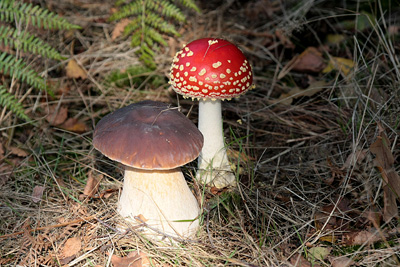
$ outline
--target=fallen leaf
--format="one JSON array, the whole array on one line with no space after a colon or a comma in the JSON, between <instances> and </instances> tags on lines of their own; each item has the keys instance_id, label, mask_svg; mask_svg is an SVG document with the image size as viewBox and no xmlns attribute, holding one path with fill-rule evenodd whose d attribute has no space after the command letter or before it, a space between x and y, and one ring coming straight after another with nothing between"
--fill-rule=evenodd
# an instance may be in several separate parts
<instances>
[{"instance_id":1,"label":"fallen leaf","mask_svg":"<svg viewBox=\"0 0 400 267\"><path fill-rule=\"evenodd\" d=\"M62 250L61 261L60 259L61 264L66 264L75 258L77 253L81 250L81 245L82 247L81 240L79 237L73 237L71 238L70 238L65 242L63 247Z\"/></svg>"},{"instance_id":2,"label":"fallen leaf","mask_svg":"<svg viewBox=\"0 0 400 267\"><path fill-rule=\"evenodd\" d=\"M12 147L14 146L10 147L9 146L10 153L19 157L27 157L28 155L28 153L24 150L17 147Z\"/></svg>"},{"instance_id":3,"label":"fallen leaf","mask_svg":"<svg viewBox=\"0 0 400 267\"><path fill-rule=\"evenodd\" d=\"M116 255L112 255L111 258L111 263L112 263L114 267L128 267L126 266L133 267L146 267L151 265L147 256L144 252L140 252L134 251L130 253L125 257L120 257Z\"/></svg>"},{"instance_id":4,"label":"fallen leaf","mask_svg":"<svg viewBox=\"0 0 400 267\"><path fill-rule=\"evenodd\" d=\"M308 47L307 49L300 54L298 58L293 65L292 71L293 70L303 72L313 72L317 73L321 71L326 67L326 63L325 63L321 53L317 48L313 47Z\"/></svg>"},{"instance_id":5,"label":"fallen leaf","mask_svg":"<svg viewBox=\"0 0 400 267\"><path fill-rule=\"evenodd\" d=\"M344 41L346 39L345 35L341 34L328 34L326 38L326 41L328 45L337 45Z\"/></svg>"},{"instance_id":6,"label":"fallen leaf","mask_svg":"<svg viewBox=\"0 0 400 267\"><path fill-rule=\"evenodd\" d=\"M379 227L381 223L382 215L382 214L383 213L370 210L367 210L362 213L362 217L367 219L374 227Z\"/></svg>"},{"instance_id":7,"label":"fallen leaf","mask_svg":"<svg viewBox=\"0 0 400 267\"><path fill-rule=\"evenodd\" d=\"M370 151L375 155L375 159L374 163L380 172L384 181L383 187L384 197L384 205L383 218L385 222L389 222L393 218L398 216L398 206L395 199L400 197L400 178L394 167L394 157L390 149L390 142L385 133L383 128L379 123L379 135L374 143L370 147Z\"/></svg>"},{"instance_id":8,"label":"fallen leaf","mask_svg":"<svg viewBox=\"0 0 400 267\"><path fill-rule=\"evenodd\" d=\"M101 174L96 174L98 175L93 174L93 170L88 173L88 179L86 185L84 189L83 194L87 196L92 197L97 194L100 183L101 179L102 181L103 175Z\"/></svg>"},{"instance_id":9,"label":"fallen leaf","mask_svg":"<svg viewBox=\"0 0 400 267\"><path fill-rule=\"evenodd\" d=\"M280 97L274 102L280 103L285 105L289 105L292 104L293 100L294 99L305 96L312 96L326 88L326 82L322 81L316 81L312 83L305 89L301 89L297 87L295 87L288 92L289 93L284 93L280 95Z\"/></svg>"},{"instance_id":10,"label":"fallen leaf","mask_svg":"<svg viewBox=\"0 0 400 267\"><path fill-rule=\"evenodd\" d=\"M59 127L68 131L74 132L77 133L83 133L88 131L88 129L87 125L75 118L68 118L63 124L59 125Z\"/></svg>"},{"instance_id":11,"label":"fallen leaf","mask_svg":"<svg viewBox=\"0 0 400 267\"><path fill-rule=\"evenodd\" d=\"M148 219L147 219L141 214L140 214L137 216L139 220L138 221L142 223L148 221Z\"/></svg>"},{"instance_id":12,"label":"fallen leaf","mask_svg":"<svg viewBox=\"0 0 400 267\"><path fill-rule=\"evenodd\" d=\"M350 267L350 266L355 264L355 260L354 262L352 259L345 256L341 256L339 257L333 257L329 258L332 267Z\"/></svg>"},{"instance_id":13,"label":"fallen leaf","mask_svg":"<svg viewBox=\"0 0 400 267\"><path fill-rule=\"evenodd\" d=\"M40 201L41 201L45 187L43 186L35 186L33 189L32 197L32 201L35 203L39 202Z\"/></svg>"},{"instance_id":14,"label":"fallen leaf","mask_svg":"<svg viewBox=\"0 0 400 267\"><path fill-rule=\"evenodd\" d=\"M381 233L379 233L379 229L377 232L373 227L372 229L345 233L343 236L343 240L346 245L350 246L357 245L372 244L382 240L385 237L387 237L387 234Z\"/></svg>"},{"instance_id":15,"label":"fallen leaf","mask_svg":"<svg viewBox=\"0 0 400 267\"><path fill-rule=\"evenodd\" d=\"M74 59L70 59L68 63L66 69L66 73L67 77L72 78L79 78L86 79L87 77L87 72L80 66L78 64Z\"/></svg>"},{"instance_id":16,"label":"fallen leaf","mask_svg":"<svg viewBox=\"0 0 400 267\"><path fill-rule=\"evenodd\" d=\"M125 18L125 19L120 20L115 26L112 32L111 37L111 38L113 41L120 36L123 32L125 28L131 21L131 20Z\"/></svg>"},{"instance_id":17,"label":"fallen leaf","mask_svg":"<svg viewBox=\"0 0 400 267\"><path fill-rule=\"evenodd\" d=\"M317 261L324 261L328 256L330 254L331 248L323 247L313 247L308 250L308 260L312 263L313 267Z\"/></svg>"},{"instance_id":18,"label":"fallen leaf","mask_svg":"<svg viewBox=\"0 0 400 267\"><path fill-rule=\"evenodd\" d=\"M59 125L63 123L67 119L68 115L68 107L62 106L60 106L56 104L49 106L49 113L47 117L46 115L46 120L52 125Z\"/></svg>"},{"instance_id":19,"label":"fallen leaf","mask_svg":"<svg viewBox=\"0 0 400 267\"><path fill-rule=\"evenodd\" d=\"M103 198L108 199L111 195L112 197L112 194L119 191L119 189L115 188L113 189L107 189L103 191L99 194L99 198Z\"/></svg>"},{"instance_id":20,"label":"fallen leaf","mask_svg":"<svg viewBox=\"0 0 400 267\"><path fill-rule=\"evenodd\" d=\"M287 63L278 75L278 79L282 78L288 73L292 70L300 72L312 72L317 73L321 71L326 67L326 63L325 63L321 52L317 48L313 47L309 47L304 50L301 54L294 57Z\"/></svg>"},{"instance_id":21,"label":"fallen leaf","mask_svg":"<svg viewBox=\"0 0 400 267\"><path fill-rule=\"evenodd\" d=\"M345 170L355 166L356 164L360 163L364 160L367 155L367 149L365 149L357 148L356 151L352 152L347 158L341 169L341 170Z\"/></svg>"},{"instance_id":22,"label":"fallen leaf","mask_svg":"<svg viewBox=\"0 0 400 267\"><path fill-rule=\"evenodd\" d=\"M322 73L328 73L334 70L340 71L342 73L347 77L353 69L355 64L353 60L339 57L330 57L330 60L328 64L322 71Z\"/></svg>"}]
</instances>

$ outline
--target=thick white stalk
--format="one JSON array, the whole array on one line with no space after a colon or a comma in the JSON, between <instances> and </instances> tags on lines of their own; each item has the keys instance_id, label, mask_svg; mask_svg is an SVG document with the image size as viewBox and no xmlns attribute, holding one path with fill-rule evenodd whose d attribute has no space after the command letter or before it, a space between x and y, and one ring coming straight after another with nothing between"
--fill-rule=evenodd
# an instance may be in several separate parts
<instances>
[{"instance_id":1,"label":"thick white stalk","mask_svg":"<svg viewBox=\"0 0 400 267\"><path fill-rule=\"evenodd\" d=\"M199 228L199 222L198 217L200 210L196 199L189 188L180 169L176 168L171 170L142 170L134 168L126 167L125 172L123 190L119 201L118 210L121 215L129 220L134 224L141 224L133 217L141 215L145 218L147 224L152 227L157 229L162 232L175 237L188 238L193 236ZM147 228L143 231L151 238L158 240L163 236Z\"/></svg>"},{"instance_id":2,"label":"thick white stalk","mask_svg":"<svg viewBox=\"0 0 400 267\"><path fill-rule=\"evenodd\" d=\"M202 132L204 139L204 144L198 160L198 167L197 178L203 183L212 185L218 188L235 185L236 180L231 168L227 155L224 141L222 120L221 101L219 100L213 100L207 99L199 101L199 116L198 129Z\"/></svg>"}]
</instances>

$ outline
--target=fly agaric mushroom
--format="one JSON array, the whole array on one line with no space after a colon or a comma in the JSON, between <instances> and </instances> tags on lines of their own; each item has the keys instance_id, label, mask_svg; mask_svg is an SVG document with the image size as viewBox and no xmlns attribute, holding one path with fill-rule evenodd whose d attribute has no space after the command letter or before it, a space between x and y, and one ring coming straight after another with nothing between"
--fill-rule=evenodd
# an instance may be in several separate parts
<instances>
[{"instance_id":1,"label":"fly agaric mushroom","mask_svg":"<svg viewBox=\"0 0 400 267\"><path fill-rule=\"evenodd\" d=\"M170 83L175 91L185 97L195 98L199 99L199 116L198 127L204 137L204 145L199 157L199 170L197 173L197 178L206 184L211 184L218 188L220 188L235 184L235 177L231 170L224 143L221 108L221 100L237 97L254 87L253 82L253 73L250 65L243 53L233 44L223 39L203 38L191 42L175 55L170 72Z\"/></svg>"},{"instance_id":2,"label":"fly agaric mushroom","mask_svg":"<svg viewBox=\"0 0 400 267\"><path fill-rule=\"evenodd\" d=\"M143 101L117 110L101 119L95 127L93 139L93 144L96 149L109 158L125 165L125 170L123 188L118 207L118 212L134 224L141 223L134 219L136 216L146 220L147 225L157 229L168 235L184 238L193 236L199 227L199 222L197 218L199 214L199 207L196 199L189 188L179 167L195 159L199 154L203 144L203 136L194 124L185 116L177 110L164 103L152 101ZM148 234L153 233L154 239L161 239L159 235L147 229Z\"/></svg>"}]
</instances>

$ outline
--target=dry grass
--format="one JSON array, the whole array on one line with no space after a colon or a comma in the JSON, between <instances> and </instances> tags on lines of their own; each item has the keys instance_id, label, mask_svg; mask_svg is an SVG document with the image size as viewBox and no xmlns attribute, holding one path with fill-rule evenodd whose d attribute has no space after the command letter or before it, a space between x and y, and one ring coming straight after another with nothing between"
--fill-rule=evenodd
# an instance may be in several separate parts
<instances>
[{"instance_id":1,"label":"dry grass","mask_svg":"<svg viewBox=\"0 0 400 267\"><path fill-rule=\"evenodd\" d=\"M97 121L109 112L132 102L149 99L178 104L176 96L164 85L154 88L145 77L142 83L119 87L105 82L111 70L124 69L139 63L128 41L110 42L111 24L99 22L108 15L106 5L96 10L96 0L78 6L66 1L59 6L48 0L48 5L56 10L75 10L67 15L75 22L83 24L85 30L65 39L61 51L76 51L74 58L87 70L88 80L53 78L60 88L70 90L56 92L56 98L32 94L26 103L39 118L37 127L20 127L10 115L0 125L0 143L8 146L0 165L0 255L0 265L57 266L66 240L79 236L83 245L77 257L66 266L110 266L111 255L125 256L132 250L144 251L154 266L308 266L299 255L307 257L314 246L330 248L330 258L314 263L327 267L336 256L348 256L360 266L398 266L400 253L398 217L386 222L371 219L372 212L381 217L384 204L381 174L375 167L369 148L379 135L378 124L383 126L391 143L391 151L395 159L395 171L399 173L399 115L400 109L399 32L389 35L390 26L400 24L387 14L398 10L391 9L367 30L349 33L331 25L342 21L342 12L308 0L298 7L276 1L254 1L248 4L231 2L211 8L192 20L183 30L182 43L203 36L223 36L238 42L249 56L255 71L257 88L236 100L224 103L225 130L232 160L237 166L240 187L217 193L208 188L203 196L191 178L195 164L189 165L185 172L199 199L203 200L202 227L195 238L187 242L171 244L150 242L137 231L122 233L115 228L122 220L116 212L118 191L114 191L109 198L90 198L81 195L90 171L104 175L99 191L121 188L122 168L96 152L91 145L91 130L77 134L52 126L44 119L51 104L69 106L69 116L81 120L92 130ZM353 59L355 65L353 74L347 76L339 72L309 75L316 79L327 81L327 85L317 94L296 99L290 106L275 102L282 93L309 80L308 75L294 72L279 80L278 73L296 52L273 29L293 33L292 40L298 40L297 30L302 29L313 36L314 45L324 45L316 31L322 21L340 34L350 36L344 44L329 48L329 54ZM375 228L382 235L377 242L354 245L346 239L346 233ZM182 44L174 42L157 57L158 69L144 76L167 75L173 52ZM182 111L196 122L197 107L190 101L179 99ZM36 203L31 200L34 186L45 186L42 201ZM27 155L13 152L10 147L21 148ZM305 20L305 13L312 13L315 17ZM327 237L337 237L332 243ZM302 45L296 41L296 50Z\"/></svg>"}]
</instances>

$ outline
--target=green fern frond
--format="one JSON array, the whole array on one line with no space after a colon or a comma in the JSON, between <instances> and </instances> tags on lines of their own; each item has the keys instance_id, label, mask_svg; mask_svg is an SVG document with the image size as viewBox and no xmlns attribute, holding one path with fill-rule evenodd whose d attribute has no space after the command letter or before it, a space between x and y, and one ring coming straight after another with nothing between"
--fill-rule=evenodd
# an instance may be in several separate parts
<instances>
[{"instance_id":1,"label":"green fern frond","mask_svg":"<svg viewBox=\"0 0 400 267\"><path fill-rule=\"evenodd\" d=\"M157 1L150 1L146 1L146 10L150 9L151 10L160 13L163 17L168 18L172 18L180 22L184 22L186 19L184 15L180 10L178 7L173 4L168 2L167 0Z\"/></svg>"},{"instance_id":2,"label":"green fern frond","mask_svg":"<svg viewBox=\"0 0 400 267\"><path fill-rule=\"evenodd\" d=\"M62 60L63 58L58 51L45 42L39 38L30 33L25 31L20 33L17 29L2 25L0 28L0 44L3 44L5 46L10 46L15 49L20 49L24 51L50 58L58 60Z\"/></svg>"},{"instance_id":3,"label":"green fern frond","mask_svg":"<svg viewBox=\"0 0 400 267\"><path fill-rule=\"evenodd\" d=\"M26 64L22 58L18 59L14 56L3 52L0 55L0 70L3 74L7 74L15 77L19 80L37 88L43 90L46 88L46 85L43 78L40 76L38 74L35 70L28 66Z\"/></svg>"},{"instance_id":4,"label":"green fern frond","mask_svg":"<svg viewBox=\"0 0 400 267\"><path fill-rule=\"evenodd\" d=\"M0 0L0 20L7 22L13 22L16 20L28 25L30 22L33 26L46 29L79 29L80 27L76 25L69 23L67 20L48 10L40 8L38 5L34 5L31 3L24 3L23 1L9 0Z\"/></svg>"},{"instance_id":5,"label":"green fern frond","mask_svg":"<svg viewBox=\"0 0 400 267\"><path fill-rule=\"evenodd\" d=\"M118 11L111 15L110 20L111 21L119 20L125 18L132 16L136 16L141 15L145 12L150 12L148 11L159 13L166 18L172 18L180 22L185 21L185 17L178 7L170 3L166 0L158 1L148 0L142 1L136 1L125 5Z\"/></svg>"},{"instance_id":6,"label":"green fern frond","mask_svg":"<svg viewBox=\"0 0 400 267\"><path fill-rule=\"evenodd\" d=\"M167 43L159 32L152 28L149 28L147 32L147 36L148 36L156 42L161 44L165 46L167 45Z\"/></svg>"},{"instance_id":7,"label":"green fern frond","mask_svg":"<svg viewBox=\"0 0 400 267\"><path fill-rule=\"evenodd\" d=\"M0 85L0 106L2 106L8 109L20 118L26 121L30 121L30 118L25 114L25 110L21 103L19 103L17 98L12 94L8 92L6 88L2 85Z\"/></svg>"},{"instance_id":8,"label":"green fern frond","mask_svg":"<svg viewBox=\"0 0 400 267\"><path fill-rule=\"evenodd\" d=\"M150 13L146 14L145 21L146 24L152 26L152 28L157 29L162 32L169 34L171 34L175 36L179 36L179 34L175 29L174 25L171 24L167 22L162 18L158 16L158 14L148 12Z\"/></svg>"},{"instance_id":9,"label":"green fern frond","mask_svg":"<svg viewBox=\"0 0 400 267\"><path fill-rule=\"evenodd\" d=\"M199 13L201 12L200 10L193 0L182 0L180 1L182 5L190 9L194 10Z\"/></svg>"},{"instance_id":10,"label":"green fern frond","mask_svg":"<svg viewBox=\"0 0 400 267\"><path fill-rule=\"evenodd\" d=\"M132 33L136 32L138 30L141 32L142 31L138 29L140 29L142 28L141 22L141 18L143 17L139 16L141 17L137 17L130 22L124 29L124 35L127 36ZM140 34L133 34L135 35L139 35L140 37ZM139 43L140 45L140 40Z\"/></svg>"},{"instance_id":11,"label":"green fern frond","mask_svg":"<svg viewBox=\"0 0 400 267\"><path fill-rule=\"evenodd\" d=\"M111 21L119 20L130 17L134 17L132 21L124 28L124 36L131 34L131 45L134 47L139 46L137 53L146 65L154 65L154 50L157 49L157 45L167 46L167 43L162 35L163 34L168 34L174 36L179 36L179 34L175 27L170 21L184 22L186 18L182 11L170 0L161 0L157 1L151 0L136 0L132 1L126 0L120 0L116 3L122 7L110 17ZM192 0L181 0L181 5L199 12L199 9Z\"/></svg>"},{"instance_id":12,"label":"green fern frond","mask_svg":"<svg viewBox=\"0 0 400 267\"><path fill-rule=\"evenodd\" d=\"M111 21L122 20L120 19L126 18L131 16L135 16L142 13L143 11L143 5L141 1L134 1L136 2L129 3L125 5L119 10L111 15L109 19Z\"/></svg>"},{"instance_id":13,"label":"green fern frond","mask_svg":"<svg viewBox=\"0 0 400 267\"><path fill-rule=\"evenodd\" d=\"M0 0L0 45L7 46L14 50L18 50L35 55L39 55L45 58L50 58L58 60L64 59L57 50L34 34L29 31L20 31L11 25L16 24L29 25L37 28L52 29L79 29L79 26L70 23L65 19L50 11L41 8L40 6L29 3L25 3L21 0ZM36 70L29 66L30 62L27 58L20 58L5 52L0 52L0 73L4 75L4 80L7 84L11 80L7 75L15 79L20 82L25 83L39 90L45 90L49 93L45 80ZM22 104L18 102L17 98L6 90L6 84L0 86L0 105L9 109L20 118L30 122L29 118L25 113ZM20 27L29 29L28 27Z\"/></svg>"}]
</instances>

